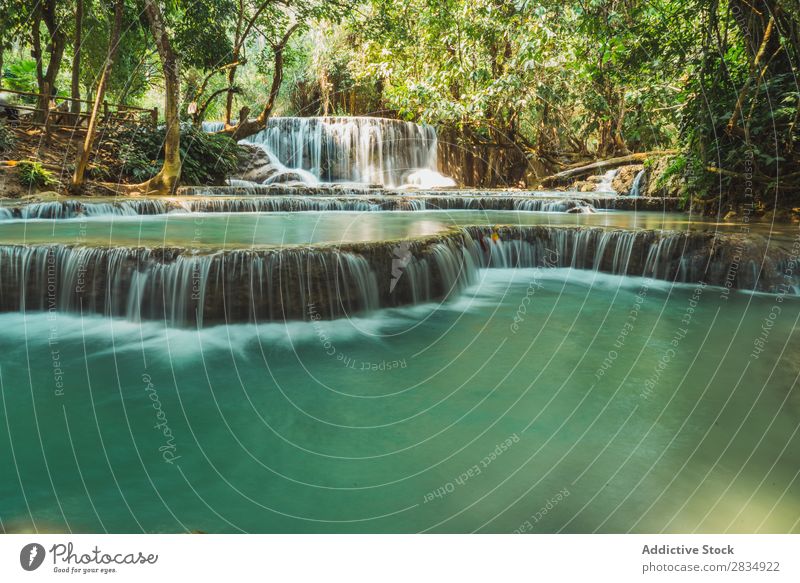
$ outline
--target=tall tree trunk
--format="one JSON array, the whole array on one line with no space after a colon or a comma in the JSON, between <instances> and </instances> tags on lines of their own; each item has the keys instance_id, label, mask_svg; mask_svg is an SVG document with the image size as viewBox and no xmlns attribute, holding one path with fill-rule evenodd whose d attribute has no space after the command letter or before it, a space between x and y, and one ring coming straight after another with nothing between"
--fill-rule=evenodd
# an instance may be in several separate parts
<instances>
[{"instance_id":1,"label":"tall tree trunk","mask_svg":"<svg viewBox=\"0 0 800 583\"><path fill-rule=\"evenodd\" d=\"M621 88L619 94L619 109L614 126L614 155L624 155L630 152L629 151L624 138L624 123L626 114L625 99L625 93L624 88Z\"/></svg>"},{"instance_id":2,"label":"tall tree trunk","mask_svg":"<svg viewBox=\"0 0 800 583\"><path fill-rule=\"evenodd\" d=\"M74 51L72 63L71 96L75 101L80 99L80 65L81 53L84 4L84 0L77 0L75 22ZM81 103L78 101L71 102L71 112L76 114L81 112ZM112 32L112 39L114 38Z\"/></svg>"},{"instance_id":3,"label":"tall tree trunk","mask_svg":"<svg viewBox=\"0 0 800 583\"><path fill-rule=\"evenodd\" d=\"M178 184L181 171L180 146L179 100L180 90L179 64L164 23L162 11L156 0L144 0L145 14L158 51L162 66L165 83L165 104L164 109L166 132L164 150L164 163L158 174L142 185L145 191L164 193L173 193Z\"/></svg>"},{"instance_id":4,"label":"tall tree trunk","mask_svg":"<svg viewBox=\"0 0 800 583\"><path fill-rule=\"evenodd\" d=\"M245 6L244 1L240 0L237 21L234 38L233 50L231 62L236 63L239 59L240 52L243 42L241 37L244 24L245 12ZM228 91L226 97L225 120L225 126L231 126L233 102L234 94L233 89L236 72L236 67L232 67L227 72L227 84Z\"/></svg>"},{"instance_id":5,"label":"tall tree trunk","mask_svg":"<svg viewBox=\"0 0 800 583\"><path fill-rule=\"evenodd\" d=\"M232 109L233 105L234 89L233 90L236 71L236 67L231 67L227 73L227 89L225 115L225 125L227 126L231 125ZM237 47L233 52L232 62L236 62L239 61L239 52Z\"/></svg>"},{"instance_id":6,"label":"tall tree trunk","mask_svg":"<svg viewBox=\"0 0 800 583\"><path fill-rule=\"evenodd\" d=\"M4 87L3 86L3 78L4 52L3 47L5 46L6 30L6 26L4 22L0 22L0 88Z\"/></svg>"},{"instance_id":7,"label":"tall tree trunk","mask_svg":"<svg viewBox=\"0 0 800 583\"><path fill-rule=\"evenodd\" d=\"M56 18L57 0L43 0L41 10L41 16L50 35L49 50L50 54L46 71L40 79L40 94L38 108L42 111L38 112L41 117L39 121L46 120L50 100L56 93L55 81L59 71L65 47L65 36L58 23ZM39 54L39 66L37 73L41 70L41 46L36 50ZM38 37L38 25L35 25L35 36Z\"/></svg>"},{"instance_id":8,"label":"tall tree trunk","mask_svg":"<svg viewBox=\"0 0 800 583\"><path fill-rule=\"evenodd\" d=\"M32 47L31 55L35 62L35 71L38 91L40 95L45 95L46 89L44 82L43 61L43 57L41 43L41 28L42 12L41 3L37 3L34 9L31 39ZM40 111L34 112L34 120L42 123L47 116L46 114L49 101L40 99L40 97L37 102L37 107Z\"/></svg>"},{"instance_id":9,"label":"tall tree trunk","mask_svg":"<svg viewBox=\"0 0 800 583\"><path fill-rule=\"evenodd\" d=\"M76 190L83 186L85 171L88 165L97 127L97 121L101 110L106 88L111 74L119 42L124 10L124 0L116 0L114 16L114 23L106 60L96 93L85 139L81 146L79 156L70 186L72 190Z\"/></svg>"}]
</instances>

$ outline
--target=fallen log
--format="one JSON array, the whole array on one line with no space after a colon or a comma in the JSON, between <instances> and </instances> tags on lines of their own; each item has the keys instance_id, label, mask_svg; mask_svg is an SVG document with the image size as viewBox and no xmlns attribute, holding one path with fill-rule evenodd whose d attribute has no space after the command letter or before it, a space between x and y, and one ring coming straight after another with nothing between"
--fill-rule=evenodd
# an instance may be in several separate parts
<instances>
[{"instance_id":1,"label":"fallen log","mask_svg":"<svg viewBox=\"0 0 800 583\"><path fill-rule=\"evenodd\" d=\"M654 156L676 154L678 150L660 150L633 154L599 161L589 164L571 168L541 179L542 186L551 186L556 185L562 181L586 175L599 170L609 170L620 166L639 162L643 162L647 159Z\"/></svg>"}]
</instances>

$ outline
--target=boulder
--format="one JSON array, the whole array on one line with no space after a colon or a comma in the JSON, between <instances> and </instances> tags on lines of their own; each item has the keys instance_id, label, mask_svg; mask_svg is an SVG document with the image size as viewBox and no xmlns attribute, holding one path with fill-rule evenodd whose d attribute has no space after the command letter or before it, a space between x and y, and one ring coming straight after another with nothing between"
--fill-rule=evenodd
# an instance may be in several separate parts
<instances>
[{"instance_id":1,"label":"boulder","mask_svg":"<svg viewBox=\"0 0 800 583\"><path fill-rule=\"evenodd\" d=\"M668 156L664 156L655 159L649 168L647 186L642 192L642 196L663 198L666 197L680 197L683 191L683 177L680 173L676 173L664 179L663 176L674 160L674 157Z\"/></svg>"},{"instance_id":2,"label":"boulder","mask_svg":"<svg viewBox=\"0 0 800 583\"><path fill-rule=\"evenodd\" d=\"M261 184L276 174L279 170L269 155L263 148L251 144L241 143L239 145L245 152L236 174L232 178Z\"/></svg>"},{"instance_id":3,"label":"boulder","mask_svg":"<svg viewBox=\"0 0 800 583\"><path fill-rule=\"evenodd\" d=\"M625 196L631 194L632 187L635 180L640 171L644 169L644 165L639 164L620 167L612 182L612 186L619 195ZM644 185L640 183L640 194L644 195Z\"/></svg>"},{"instance_id":4,"label":"boulder","mask_svg":"<svg viewBox=\"0 0 800 583\"><path fill-rule=\"evenodd\" d=\"M589 180L584 180L582 181L576 181L569 190L580 192L595 192L597 185L597 181ZM593 176L589 178L594 178Z\"/></svg>"},{"instance_id":5,"label":"boulder","mask_svg":"<svg viewBox=\"0 0 800 583\"><path fill-rule=\"evenodd\" d=\"M274 173L270 178L270 184L300 185L307 185L304 180L305 176L300 172L290 169Z\"/></svg>"}]
</instances>

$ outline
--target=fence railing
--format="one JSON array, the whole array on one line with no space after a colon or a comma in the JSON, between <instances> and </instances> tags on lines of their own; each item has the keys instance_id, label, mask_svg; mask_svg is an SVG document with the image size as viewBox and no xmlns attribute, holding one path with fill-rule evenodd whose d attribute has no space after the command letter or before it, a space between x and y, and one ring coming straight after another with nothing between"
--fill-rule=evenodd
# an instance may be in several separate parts
<instances>
[{"instance_id":1,"label":"fence railing","mask_svg":"<svg viewBox=\"0 0 800 583\"><path fill-rule=\"evenodd\" d=\"M47 101L48 105L53 101L55 106L44 109L38 106L42 101L43 94L14 90L0 87L0 94L10 94L24 97L35 98L35 103L18 102L5 104L0 102L0 117L8 116L9 111L16 110L20 121L27 124L43 126L47 129L53 128L79 131L87 129L93 105L92 101L57 95ZM158 123L158 108L148 109L121 104L116 104L105 101L102 104L102 111L99 116L99 124L106 127L123 124L151 125L154 129ZM72 111L70 105L76 103L88 105L84 108L82 105L76 113ZM22 116L20 112L30 112Z\"/></svg>"}]
</instances>

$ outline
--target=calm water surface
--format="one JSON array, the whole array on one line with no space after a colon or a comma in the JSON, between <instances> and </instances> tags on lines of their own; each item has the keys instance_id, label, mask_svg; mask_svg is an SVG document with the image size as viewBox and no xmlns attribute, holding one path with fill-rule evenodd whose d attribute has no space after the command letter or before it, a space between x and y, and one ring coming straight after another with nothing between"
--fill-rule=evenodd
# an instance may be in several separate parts
<instances>
[{"instance_id":1,"label":"calm water surface","mask_svg":"<svg viewBox=\"0 0 800 583\"><path fill-rule=\"evenodd\" d=\"M519 225L592 226L622 229L651 229L672 231L699 230L743 232L741 225L715 222L679 213L637 212L600 212L592 214L576 214L515 211L441 210L437 211L343 212L194 213L147 216L106 216L64 219L11 220L0 222L0 244L39 244L62 243L88 245L131 246L176 246L198 248L247 248L251 247L375 241L436 234L453 226L494 224ZM759 223L750 225L751 230L784 244L797 235L797 226Z\"/></svg>"}]
</instances>

